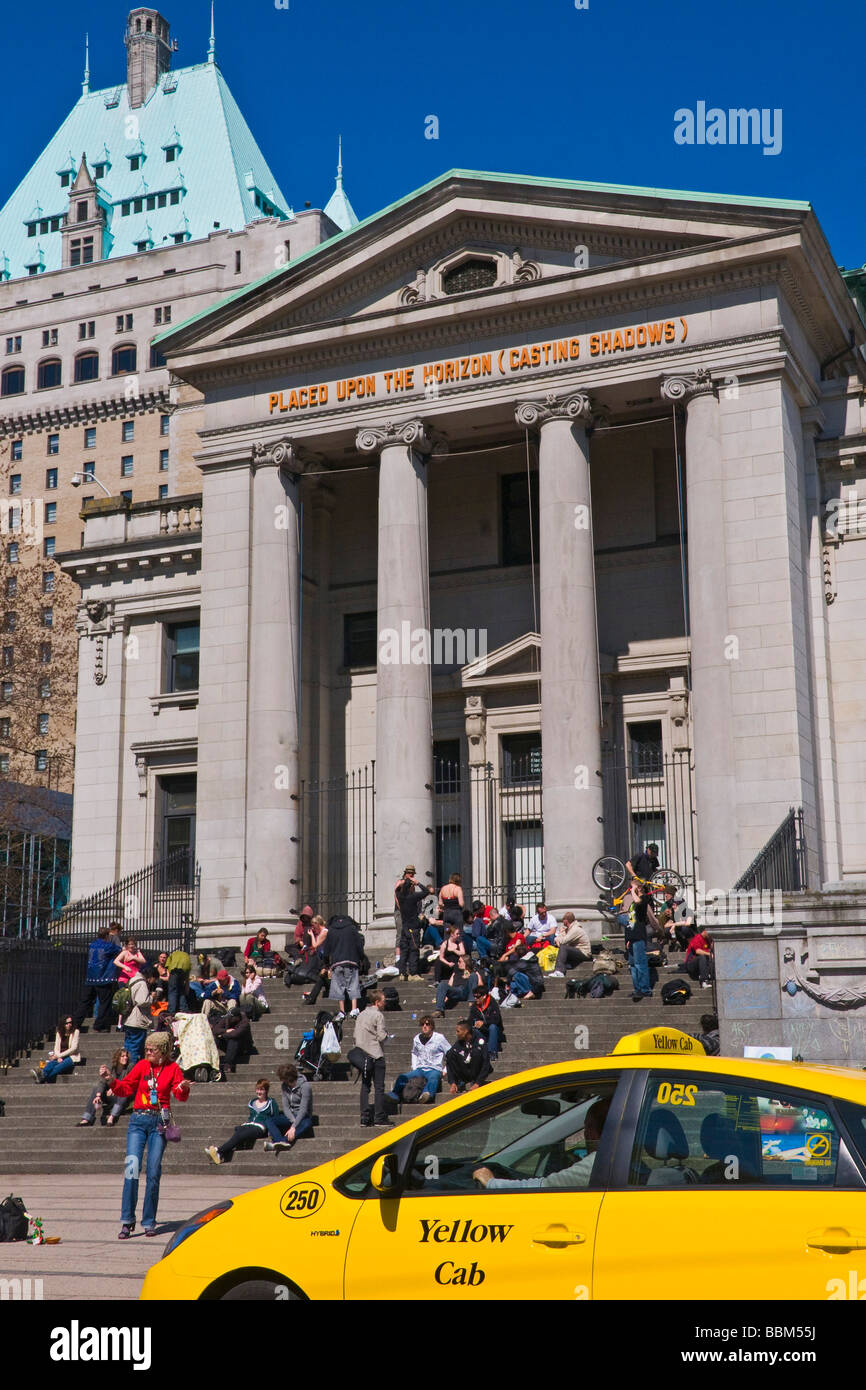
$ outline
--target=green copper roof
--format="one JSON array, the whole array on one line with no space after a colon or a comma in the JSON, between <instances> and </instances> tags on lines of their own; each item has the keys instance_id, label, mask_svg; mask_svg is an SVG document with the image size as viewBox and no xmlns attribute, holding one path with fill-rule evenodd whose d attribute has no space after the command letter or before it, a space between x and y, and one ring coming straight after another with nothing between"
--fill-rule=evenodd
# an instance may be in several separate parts
<instances>
[{"instance_id":1,"label":"green copper roof","mask_svg":"<svg viewBox=\"0 0 866 1390\"><path fill-rule=\"evenodd\" d=\"M149 241L158 248L183 233L191 239L204 238L215 226L237 230L274 210L278 216L293 215L216 63L209 62L165 74L141 107L131 111L126 86L83 94L0 212L0 276L24 277L39 248L47 272L62 267L61 231L51 229L69 208L69 189L61 186L60 172L77 169L84 154L91 174L104 162L105 174L96 181L109 214L105 257L134 254L138 242ZM139 170L132 169L129 155L144 154ZM28 235L27 223L37 222L35 236Z\"/></svg>"},{"instance_id":2,"label":"green copper roof","mask_svg":"<svg viewBox=\"0 0 866 1390\"><path fill-rule=\"evenodd\" d=\"M356 215L343 188L341 142L340 137L335 191L324 209L325 215L329 217L342 231L346 231L357 225L359 220Z\"/></svg>"},{"instance_id":3,"label":"green copper roof","mask_svg":"<svg viewBox=\"0 0 866 1390\"><path fill-rule=\"evenodd\" d=\"M701 204L806 212L811 211L811 204L803 201L751 197L746 195L728 195L588 182L532 176L452 169L414 190L383 209L303 253L283 266L242 287L195 315L159 335L153 342L165 343L193 325L222 312L227 306L286 274L292 269L327 250L331 251L338 242L370 226L443 184L458 179L573 191L636 196L644 198L670 199Z\"/></svg>"}]
</instances>

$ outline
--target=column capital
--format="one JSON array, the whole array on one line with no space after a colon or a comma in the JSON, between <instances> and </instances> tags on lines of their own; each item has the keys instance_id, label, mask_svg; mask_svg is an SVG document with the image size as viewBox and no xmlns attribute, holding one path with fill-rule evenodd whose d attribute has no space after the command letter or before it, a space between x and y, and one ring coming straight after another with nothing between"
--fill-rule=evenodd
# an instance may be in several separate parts
<instances>
[{"instance_id":1,"label":"column capital","mask_svg":"<svg viewBox=\"0 0 866 1390\"><path fill-rule=\"evenodd\" d=\"M716 389L708 369L702 368L693 373L676 374L666 377L661 381L660 392L663 398L673 403L686 402L699 395L716 394Z\"/></svg>"},{"instance_id":2,"label":"column capital","mask_svg":"<svg viewBox=\"0 0 866 1390\"><path fill-rule=\"evenodd\" d=\"M552 419L563 419L589 426L600 413L591 397L581 392L574 392L560 396L555 393L547 393L542 400L521 401L515 405L515 417L518 424L529 428L540 427Z\"/></svg>"},{"instance_id":3,"label":"column capital","mask_svg":"<svg viewBox=\"0 0 866 1390\"><path fill-rule=\"evenodd\" d=\"M442 442L426 421L417 418L404 421L389 421L382 425L364 426L357 431L356 446L363 453L379 453L384 447L397 444L406 445L419 454L430 454L436 447L436 453L440 452Z\"/></svg>"},{"instance_id":4,"label":"column capital","mask_svg":"<svg viewBox=\"0 0 866 1390\"><path fill-rule=\"evenodd\" d=\"M253 466L255 470L272 467L280 468L293 475L301 475L310 468L323 462L322 456L314 454L301 445L297 444L290 438L285 436L277 440L267 441L257 441L253 446Z\"/></svg>"}]
</instances>

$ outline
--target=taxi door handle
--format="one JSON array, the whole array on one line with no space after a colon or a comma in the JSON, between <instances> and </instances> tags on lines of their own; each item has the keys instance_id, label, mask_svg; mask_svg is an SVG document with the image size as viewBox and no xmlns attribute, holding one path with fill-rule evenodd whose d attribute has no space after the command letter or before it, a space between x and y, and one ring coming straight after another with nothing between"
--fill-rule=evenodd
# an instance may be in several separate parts
<instances>
[{"instance_id":1,"label":"taxi door handle","mask_svg":"<svg viewBox=\"0 0 866 1390\"><path fill-rule=\"evenodd\" d=\"M843 1251L866 1248L866 1238L863 1234L853 1233L844 1228L838 1227L830 1227L812 1231L807 1234L806 1241L807 1247L830 1251Z\"/></svg>"},{"instance_id":2,"label":"taxi door handle","mask_svg":"<svg viewBox=\"0 0 866 1390\"><path fill-rule=\"evenodd\" d=\"M585 1243L587 1237L583 1233L568 1229L563 1226L550 1225L544 1228L540 1228L532 1234L533 1243L552 1245L578 1244Z\"/></svg>"}]
</instances>

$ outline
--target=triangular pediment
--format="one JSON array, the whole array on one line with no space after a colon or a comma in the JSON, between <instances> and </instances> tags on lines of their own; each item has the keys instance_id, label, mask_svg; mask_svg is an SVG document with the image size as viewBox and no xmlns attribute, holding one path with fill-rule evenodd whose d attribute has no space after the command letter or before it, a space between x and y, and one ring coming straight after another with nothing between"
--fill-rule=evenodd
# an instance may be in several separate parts
<instances>
[{"instance_id":1,"label":"triangular pediment","mask_svg":"<svg viewBox=\"0 0 866 1390\"><path fill-rule=\"evenodd\" d=\"M457 170L338 235L163 336L159 345L181 365L188 350L194 370L233 347L242 351L255 343L257 357L277 354L312 330L337 330L353 320L378 332L416 315L489 305L495 313L533 294L599 287L620 267L645 265L656 275L707 248L758 241L806 218L809 205L608 187L562 181L463 173Z\"/></svg>"},{"instance_id":2,"label":"triangular pediment","mask_svg":"<svg viewBox=\"0 0 866 1390\"><path fill-rule=\"evenodd\" d=\"M540 636L536 633L527 633L516 639L464 666L461 671L461 685L466 692L478 691L504 684L520 684L538 681L540 674Z\"/></svg>"}]
</instances>

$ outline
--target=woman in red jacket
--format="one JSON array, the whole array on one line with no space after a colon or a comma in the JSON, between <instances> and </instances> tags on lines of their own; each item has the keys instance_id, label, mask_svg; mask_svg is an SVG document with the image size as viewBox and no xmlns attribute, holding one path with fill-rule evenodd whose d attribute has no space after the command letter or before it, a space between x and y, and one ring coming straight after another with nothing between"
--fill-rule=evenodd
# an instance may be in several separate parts
<instances>
[{"instance_id":1,"label":"woman in red jacket","mask_svg":"<svg viewBox=\"0 0 866 1390\"><path fill-rule=\"evenodd\" d=\"M147 1175L142 1220L145 1235L152 1236L157 1234L157 1215L162 1161L166 1140L159 1127L170 1107L172 1095L184 1103L189 1097L190 1085L176 1064L167 1060L170 1034L150 1034L145 1045L145 1056L123 1079L113 1081L107 1092L108 1096L119 1098L133 1096L133 1111L128 1127L122 1203L121 1229L117 1238L127 1240L134 1230L140 1172L144 1155L147 1149Z\"/></svg>"}]
</instances>

